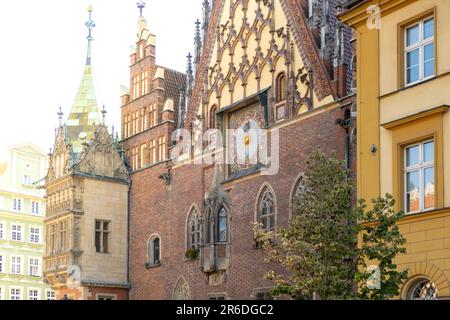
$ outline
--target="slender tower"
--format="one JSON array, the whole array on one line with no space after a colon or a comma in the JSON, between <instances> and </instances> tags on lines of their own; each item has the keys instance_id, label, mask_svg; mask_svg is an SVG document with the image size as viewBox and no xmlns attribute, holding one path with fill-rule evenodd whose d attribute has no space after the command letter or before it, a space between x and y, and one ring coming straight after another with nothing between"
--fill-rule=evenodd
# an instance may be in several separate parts
<instances>
[{"instance_id":1,"label":"slender tower","mask_svg":"<svg viewBox=\"0 0 450 320\"><path fill-rule=\"evenodd\" d=\"M47 196L46 245L44 260L44 278L56 292L56 299L90 300L103 299L128 299L127 256L128 248L126 240L128 233L128 201L129 175L120 150L113 136L109 133L105 123L106 110L99 111L93 77L92 58L93 30L95 24L92 18L92 7L88 7L89 18L86 24L88 31L87 56L81 83L66 123L62 121L63 112L59 110L60 125L57 132L54 150L50 155L49 167L45 182Z\"/></svg>"}]
</instances>

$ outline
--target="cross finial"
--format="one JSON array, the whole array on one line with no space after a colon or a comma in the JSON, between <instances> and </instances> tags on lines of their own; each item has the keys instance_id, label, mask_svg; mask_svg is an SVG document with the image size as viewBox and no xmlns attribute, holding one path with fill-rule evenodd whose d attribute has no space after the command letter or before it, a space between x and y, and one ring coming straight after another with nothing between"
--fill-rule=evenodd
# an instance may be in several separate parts
<instances>
[{"instance_id":1,"label":"cross finial","mask_svg":"<svg viewBox=\"0 0 450 320\"><path fill-rule=\"evenodd\" d=\"M62 126L62 118L64 114L62 111L62 107L59 107L59 110L57 114L58 116L59 121L59 125Z\"/></svg>"},{"instance_id":2,"label":"cross finial","mask_svg":"<svg viewBox=\"0 0 450 320\"><path fill-rule=\"evenodd\" d=\"M140 12L140 16L143 16L143 9L145 8L146 4L143 0L140 0L137 4L138 9L139 7Z\"/></svg>"},{"instance_id":3,"label":"cross finial","mask_svg":"<svg viewBox=\"0 0 450 320\"><path fill-rule=\"evenodd\" d=\"M93 40L92 33L93 28L96 26L94 21L92 19L92 14L93 10L92 6L89 6L87 12L88 10L89 15L89 19L85 24L88 29L88 35L87 39L90 41L92 41Z\"/></svg>"},{"instance_id":4,"label":"cross finial","mask_svg":"<svg viewBox=\"0 0 450 320\"><path fill-rule=\"evenodd\" d=\"M103 121L103 125L105 125L106 122L105 121L106 116L107 112L105 107L103 104L103 108L101 112L102 114Z\"/></svg>"}]
</instances>

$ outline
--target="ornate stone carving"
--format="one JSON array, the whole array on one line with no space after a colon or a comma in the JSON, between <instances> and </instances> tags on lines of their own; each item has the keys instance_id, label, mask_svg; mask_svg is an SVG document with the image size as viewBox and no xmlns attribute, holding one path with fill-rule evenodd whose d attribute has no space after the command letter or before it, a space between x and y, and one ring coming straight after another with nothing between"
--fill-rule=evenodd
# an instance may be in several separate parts
<instances>
[{"instance_id":1,"label":"ornate stone carving","mask_svg":"<svg viewBox=\"0 0 450 320\"><path fill-rule=\"evenodd\" d=\"M176 286L174 290L173 299L174 300L192 300L192 295L190 287L186 280L182 277L181 277Z\"/></svg>"}]
</instances>

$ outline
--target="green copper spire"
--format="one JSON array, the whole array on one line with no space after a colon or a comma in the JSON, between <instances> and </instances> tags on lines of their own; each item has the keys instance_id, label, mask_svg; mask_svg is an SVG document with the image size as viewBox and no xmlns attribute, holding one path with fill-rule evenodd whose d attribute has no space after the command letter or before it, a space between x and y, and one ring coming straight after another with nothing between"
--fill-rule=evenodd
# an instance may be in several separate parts
<instances>
[{"instance_id":1,"label":"green copper spire","mask_svg":"<svg viewBox=\"0 0 450 320\"><path fill-rule=\"evenodd\" d=\"M88 28L88 43L86 64L81 82L67 122L67 130L70 142L72 145L74 153L81 153L83 147L83 143L92 139L94 135L95 125L102 125L101 116L97 102L95 86L94 85L93 69L91 63L91 54L93 38L92 35L92 31L95 26L95 24L92 18L92 7L88 7L89 19L86 23L86 27Z\"/></svg>"}]
</instances>

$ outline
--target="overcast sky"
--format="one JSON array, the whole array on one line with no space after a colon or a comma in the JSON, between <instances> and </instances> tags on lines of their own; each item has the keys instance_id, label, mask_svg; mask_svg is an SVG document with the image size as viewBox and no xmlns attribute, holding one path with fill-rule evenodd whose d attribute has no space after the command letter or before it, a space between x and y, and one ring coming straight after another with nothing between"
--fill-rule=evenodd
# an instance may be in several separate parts
<instances>
[{"instance_id":1,"label":"overcast sky","mask_svg":"<svg viewBox=\"0 0 450 320\"><path fill-rule=\"evenodd\" d=\"M94 31L93 62L99 100L99 104L104 104L108 110L107 124L120 126L120 85L129 86L129 62L130 46L135 44L139 11L136 6L137 0L18 0L12 1L0 0L0 148L24 142L33 142L47 152L54 142L54 130L58 123L57 112L60 105L63 109L65 119L68 116L81 79L86 55L87 39L87 30L84 24L87 19L87 8L91 2L94 10L93 17L96 24ZM157 35L157 64L184 72L187 52L193 50L193 39L194 21L201 16L201 0L147 0L144 12L150 31Z\"/></svg>"}]
</instances>

